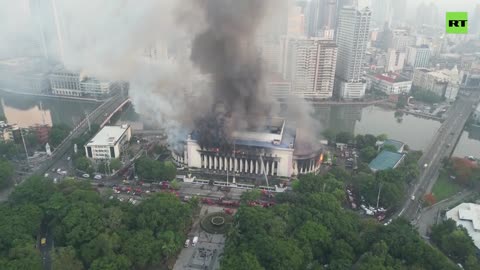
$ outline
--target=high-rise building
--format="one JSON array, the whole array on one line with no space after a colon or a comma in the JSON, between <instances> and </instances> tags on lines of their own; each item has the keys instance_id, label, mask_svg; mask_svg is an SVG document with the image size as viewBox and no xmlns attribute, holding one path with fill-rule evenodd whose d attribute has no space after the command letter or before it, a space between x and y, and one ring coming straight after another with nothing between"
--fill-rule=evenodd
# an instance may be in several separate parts
<instances>
[{"instance_id":1,"label":"high-rise building","mask_svg":"<svg viewBox=\"0 0 480 270\"><path fill-rule=\"evenodd\" d=\"M407 48L407 63L408 65L413 67L414 68L425 68L429 67L430 59L432 53L428 45L422 45L420 46L411 46Z\"/></svg>"},{"instance_id":2,"label":"high-rise building","mask_svg":"<svg viewBox=\"0 0 480 270\"><path fill-rule=\"evenodd\" d=\"M64 55L65 45L63 39L64 29L56 2L56 0L30 0L29 5L30 13L34 27L34 33L41 46L42 55L47 59L51 61L60 62L64 62Z\"/></svg>"},{"instance_id":3,"label":"high-rise building","mask_svg":"<svg viewBox=\"0 0 480 270\"><path fill-rule=\"evenodd\" d=\"M477 36L480 32L480 4L477 4L474 11L473 15L471 17L471 23L469 22L470 25L469 26L470 30L469 31L473 34L477 34Z\"/></svg>"},{"instance_id":4,"label":"high-rise building","mask_svg":"<svg viewBox=\"0 0 480 270\"><path fill-rule=\"evenodd\" d=\"M308 4L306 14L306 29L308 37L318 37L322 31L329 30L334 31L336 23L337 5L337 0L311 0Z\"/></svg>"},{"instance_id":5,"label":"high-rise building","mask_svg":"<svg viewBox=\"0 0 480 270\"><path fill-rule=\"evenodd\" d=\"M296 5L292 5L289 10L288 17L288 22L287 35L292 36L303 36L305 33L305 17L300 6Z\"/></svg>"},{"instance_id":6,"label":"high-rise building","mask_svg":"<svg viewBox=\"0 0 480 270\"><path fill-rule=\"evenodd\" d=\"M392 16L392 11L393 13L392 7L391 0L373 0L372 3L372 23L377 27L381 27L387 25L389 26L391 24Z\"/></svg>"},{"instance_id":7,"label":"high-rise building","mask_svg":"<svg viewBox=\"0 0 480 270\"><path fill-rule=\"evenodd\" d=\"M336 38L338 47L338 53L336 73L336 83L337 95L342 98L351 99L357 99L364 97L366 85L362 78L366 52L369 35L369 29L371 17L371 11L367 8L360 10L352 6L342 8L340 13Z\"/></svg>"},{"instance_id":8,"label":"high-rise building","mask_svg":"<svg viewBox=\"0 0 480 270\"><path fill-rule=\"evenodd\" d=\"M405 21L407 8L407 1L405 0L394 0L391 2L392 6L393 13L392 16L392 21L396 23L397 24L399 24Z\"/></svg>"},{"instance_id":9,"label":"high-rise building","mask_svg":"<svg viewBox=\"0 0 480 270\"><path fill-rule=\"evenodd\" d=\"M333 93L337 53L337 47L333 41L329 40L324 40L309 38L292 38L288 40L287 58L286 65L289 67L284 74L287 80L291 81L291 93L297 95L307 98L314 98L327 99L332 97Z\"/></svg>"},{"instance_id":10,"label":"high-rise building","mask_svg":"<svg viewBox=\"0 0 480 270\"><path fill-rule=\"evenodd\" d=\"M386 56L386 60L385 71L388 72L393 72L402 70L404 66L406 55L406 53L393 49L388 49Z\"/></svg>"}]
</instances>

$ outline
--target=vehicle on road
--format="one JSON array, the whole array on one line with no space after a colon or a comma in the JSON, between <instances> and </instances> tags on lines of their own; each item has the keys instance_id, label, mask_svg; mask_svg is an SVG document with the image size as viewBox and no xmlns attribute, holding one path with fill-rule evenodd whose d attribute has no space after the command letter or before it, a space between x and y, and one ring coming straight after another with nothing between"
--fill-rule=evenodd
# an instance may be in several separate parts
<instances>
[{"instance_id":1,"label":"vehicle on road","mask_svg":"<svg viewBox=\"0 0 480 270\"><path fill-rule=\"evenodd\" d=\"M184 247L187 248L190 246L190 239L187 239L185 242L185 243Z\"/></svg>"},{"instance_id":2,"label":"vehicle on road","mask_svg":"<svg viewBox=\"0 0 480 270\"><path fill-rule=\"evenodd\" d=\"M60 173L62 170L63 169L59 168L55 171L58 173Z\"/></svg>"},{"instance_id":3,"label":"vehicle on road","mask_svg":"<svg viewBox=\"0 0 480 270\"><path fill-rule=\"evenodd\" d=\"M102 176L98 174L94 176L94 179L99 180L103 179L102 178Z\"/></svg>"},{"instance_id":4,"label":"vehicle on road","mask_svg":"<svg viewBox=\"0 0 480 270\"><path fill-rule=\"evenodd\" d=\"M192 241L192 246L195 247L198 241L198 236L195 236Z\"/></svg>"},{"instance_id":5,"label":"vehicle on road","mask_svg":"<svg viewBox=\"0 0 480 270\"><path fill-rule=\"evenodd\" d=\"M46 244L46 238L44 237L42 237L40 242L41 246L45 246Z\"/></svg>"},{"instance_id":6,"label":"vehicle on road","mask_svg":"<svg viewBox=\"0 0 480 270\"><path fill-rule=\"evenodd\" d=\"M412 195L411 198L412 201L416 200L415 199L415 195Z\"/></svg>"},{"instance_id":7,"label":"vehicle on road","mask_svg":"<svg viewBox=\"0 0 480 270\"><path fill-rule=\"evenodd\" d=\"M45 173L44 176L46 178L50 175L47 173Z\"/></svg>"},{"instance_id":8,"label":"vehicle on road","mask_svg":"<svg viewBox=\"0 0 480 270\"><path fill-rule=\"evenodd\" d=\"M54 178L53 181L54 184L58 183L58 179L56 178Z\"/></svg>"},{"instance_id":9,"label":"vehicle on road","mask_svg":"<svg viewBox=\"0 0 480 270\"><path fill-rule=\"evenodd\" d=\"M428 163L425 163L424 166L424 168L427 168L428 167Z\"/></svg>"},{"instance_id":10,"label":"vehicle on road","mask_svg":"<svg viewBox=\"0 0 480 270\"><path fill-rule=\"evenodd\" d=\"M85 174L82 175L83 178L90 178L90 175L85 173Z\"/></svg>"},{"instance_id":11,"label":"vehicle on road","mask_svg":"<svg viewBox=\"0 0 480 270\"><path fill-rule=\"evenodd\" d=\"M70 161L71 159L71 157L69 155L67 158L67 161Z\"/></svg>"}]
</instances>

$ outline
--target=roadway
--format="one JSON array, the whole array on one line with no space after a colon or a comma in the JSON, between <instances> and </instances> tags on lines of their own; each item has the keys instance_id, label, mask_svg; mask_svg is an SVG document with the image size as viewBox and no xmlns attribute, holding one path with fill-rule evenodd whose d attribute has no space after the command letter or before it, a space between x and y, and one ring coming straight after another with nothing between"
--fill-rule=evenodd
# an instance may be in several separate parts
<instances>
[{"instance_id":1,"label":"roadway","mask_svg":"<svg viewBox=\"0 0 480 270\"><path fill-rule=\"evenodd\" d=\"M100 105L88 115L89 121L85 119L75 127L59 146L56 147L52 153L52 156L41 165L35 168L30 172L17 180L16 185L21 184L26 179L33 175L43 175L47 172L63 158L70 149L72 149L72 140L82 135L87 131L89 126L88 121L90 125L95 124L101 125L107 119L111 117L112 112L116 111L118 107L129 98L123 94L119 94L110 98ZM5 201L10 193L12 192L13 188L1 193L0 201Z\"/></svg>"},{"instance_id":2,"label":"roadway","mask_svg":"<svg viewBox=\"0 0 480 270\"><path fill-rule=\"evenodd\" d=\"M472 92L469 96L459 94L459 98L451 107L447 113L447 117L435 135L419 160L418 164L421 168L420 175L417 181L413 187L409 189L409 193L401 209L396 216L405 218L414 221L419 217L419 212L422 207L422 201L424 194L429 194L438 177L439 171L442 165L441 162L443 158L450 157L462 133L467 120L472 112L475 108L480 96L480 92Z\"/></svg>"}]
</instances>

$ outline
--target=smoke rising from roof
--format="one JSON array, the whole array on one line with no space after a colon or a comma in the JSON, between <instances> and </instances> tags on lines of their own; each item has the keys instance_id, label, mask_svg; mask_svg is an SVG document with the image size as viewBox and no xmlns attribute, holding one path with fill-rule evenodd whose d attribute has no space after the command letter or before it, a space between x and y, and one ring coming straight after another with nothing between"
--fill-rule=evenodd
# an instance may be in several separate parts
<instances>
[{"instance_id":1,"label":"smoke rising from roof","mask_svg":"<svg viewBox=\"0 0 480 270\"><path fill-rule=\"evenodd\" d=\"M8 41L0 45L0 58L37 55L42 56L40 28L45 26L44 39L52 45L49 49L59 45L54 33L59 28L62 32L66 68L107 80L130 80L130 95L137 111L149 122L165 128L168 132L170 144L174 145L194 129L201 133L200 142L205 145L228 146L232 131L236 129L252 129L262 127L269 117L281 114L288 120L302 126L313 127L309 107L289 105L287 110L280 108L274 99L266 91L262 77L263 71L254 42L259 27L278 9L278 0L120 0L116 1L104 0L91 1L87 6L83 0L56 1L60 26L52 26L50 1L36 0L43 8L38 10L27 4L36 1L0 1L0 11L8 12L3 18L9 23L0 24L0 39Z\"/></svg>"},{"instance_id":2,"label":"smoke rising from roof","mask_svg":"<svg viewBox=\"0 0 480 270\"><path fill-rule=\"evenodd\" d=\"M191 60L201 71L211 75L214 82L213 89L213 102L211 110L205 115L200 115L195 121L199 136L198 140L200 145L220 147L228 145L231 130L242 127L251 128L259 125L258 120L264 120L271 115L272 99L268 97L262 79L261 63L254 45L256 32L263 19L268 1L260 0L199 0L197 4L205 17L206 29L194 37L192 45Z\"/></svg>"}]
</instances>

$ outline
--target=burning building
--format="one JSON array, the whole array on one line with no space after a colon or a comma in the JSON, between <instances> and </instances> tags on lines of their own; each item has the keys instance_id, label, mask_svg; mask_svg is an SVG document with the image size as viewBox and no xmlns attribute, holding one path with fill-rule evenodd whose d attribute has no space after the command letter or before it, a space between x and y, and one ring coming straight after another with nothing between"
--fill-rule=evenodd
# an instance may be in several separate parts
<instances>
[{"instance_id":1,"label":"burning building","mask_svg":"<svg viewBox=\"0 0 480 270\"><path fill-rule=\"evenodd\" d=\"M277 118L271 120L264 128L252 130L233 131L231 140L234 146L226 148L212 148L201 146L198 141L198 134L194 132L190 134L180 150L174 150L173 155L174 159L178 165L211 173L218 174L226 174L249 177L264 177L264 171L266 175L276 177L289 177L300 174L315 173L319 169L321 161L321 148L315 147L310 143L303 141L304 137L298 133L296 128L288 126L285 120Z\"/></svg>"}]
</instances>

